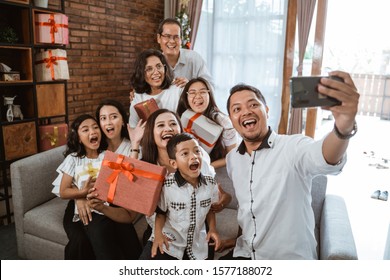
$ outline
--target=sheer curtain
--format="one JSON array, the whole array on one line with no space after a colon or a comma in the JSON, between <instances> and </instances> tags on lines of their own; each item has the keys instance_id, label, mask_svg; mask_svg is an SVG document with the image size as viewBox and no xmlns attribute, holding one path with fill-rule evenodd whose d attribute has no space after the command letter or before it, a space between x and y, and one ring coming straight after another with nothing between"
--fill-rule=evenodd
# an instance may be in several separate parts
<instances>
[{"instance_id":1,"label":"sheer curtain","mask_svg":"<svg viewBox=\"0 0 390 280\"><path fill-rule=\"evenodd\" d=\"M230 88L238 83L246 83L259 88L265 97L269 108L269 123L273 129L277 130L280 117L283 65L283 58L287 12L287 0L203 0L202 12L194 49L201 54L206 61L214 80L216 100L220 109L226 112L226 101L228 97Z\"/></svg>"}]
</instances>

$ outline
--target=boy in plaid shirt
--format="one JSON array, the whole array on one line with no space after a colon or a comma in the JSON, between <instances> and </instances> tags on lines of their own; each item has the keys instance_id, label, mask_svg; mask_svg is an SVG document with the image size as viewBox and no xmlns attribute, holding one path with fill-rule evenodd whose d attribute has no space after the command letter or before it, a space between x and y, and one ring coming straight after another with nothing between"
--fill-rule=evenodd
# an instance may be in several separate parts
<instances>
[{"instance_id":1,"label":"boy in plaid shirt","mask_svg":"<svg viewBox=\"0 0 390 280\"><path fill-rule=\"evenodd\" d=\"M207 259L208 255L208 240L213 239L215 246L215 250L218 250L220 243L219 237L216 228L216 222L215 213L209 209L211 204L218 201L218 187L216 181L211 177L202 175L200 171L202 154L197 141L193 136L187 133L174 135L167 145L167 149L171 164L177 171L168 175L164 183L159 203L156 212L156 217L152 255L152 259ZM205 220L209 228L206 233Z\"/></svg>"}]
</instances>

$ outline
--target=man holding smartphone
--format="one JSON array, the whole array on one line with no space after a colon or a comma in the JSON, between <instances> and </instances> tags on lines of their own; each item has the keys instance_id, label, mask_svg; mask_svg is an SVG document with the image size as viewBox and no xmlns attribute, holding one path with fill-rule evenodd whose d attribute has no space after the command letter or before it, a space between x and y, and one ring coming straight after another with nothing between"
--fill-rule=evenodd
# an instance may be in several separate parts
<instances>
[{"instance_id":1,"label":"man holding smartphone","mask_svg":"<svg viewBox=\"0 0 390 280\"><path fill-rule=\"evenodd\" d=\"M334 130L321 140L317 141L303 135L279 135L268 126L268 108L264 97L258 89L247 85L240 84L232 87L227 103L227 109L234 127L239 133L243 139L242 143L227 155L227 167L228 175L232 179L239 205L238 216L238 222L242 230L242 235L238 237L233 255L234 258L245 259L318 259L314 231L315 224L313 211L311 207L311 184L314 177L321 174L339 174L346 162L346 151L350 138L355 134L357 129L355 118L358 108L359 94L349 74L341 71L333 71L330 75L342 78L344 82L328 78L322 78L318 87L319 93L339 100L341 105L333 106L329 108L335 119Z\"/></svg>"}]
</instances>

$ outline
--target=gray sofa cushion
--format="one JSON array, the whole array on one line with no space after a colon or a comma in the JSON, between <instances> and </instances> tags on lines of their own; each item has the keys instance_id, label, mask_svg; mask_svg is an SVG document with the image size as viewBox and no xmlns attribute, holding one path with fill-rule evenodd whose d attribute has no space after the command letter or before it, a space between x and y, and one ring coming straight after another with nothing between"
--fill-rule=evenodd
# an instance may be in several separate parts
<instances>
[{"instance_id":1,"label":"gray sofa cushion","mask_svg":"<svg viewBox=\"0 0 390 280\"><path fill-rule=\"evenodd\" d=\"M235 194L234 188L231 179L228 177L226 167L221 167L223 168L217 168L216 171L216 179L219 184L220 184L224 191L230 194L231 194L232 198L231 202L225 208L236 209L238 208L238 203Z\"/></svg>"},{"instance_id":2,"label":"gray sofa cushion","mask_svg":"<svg viewBox=\"0 0 390 280\"><path fill-rule=\"evenodd\" d=\"M68 200L63 200L57 197L49 201L32 209L25 214L24 221L24 225L25 233L55 242L64 245L66 245L68 241L66 234L63 227L63 218Z\"/></svg>"}]
</instances>

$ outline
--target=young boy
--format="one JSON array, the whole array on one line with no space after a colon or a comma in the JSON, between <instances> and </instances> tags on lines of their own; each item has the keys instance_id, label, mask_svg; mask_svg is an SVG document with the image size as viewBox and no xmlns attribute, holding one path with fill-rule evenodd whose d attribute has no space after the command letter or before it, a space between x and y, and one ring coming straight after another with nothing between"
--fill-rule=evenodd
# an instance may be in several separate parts
<instances>
[{"instance_id":1,"label":"young boy","mask_svg":"<svg viewBox=\"0 0 390 280\"><path fill-rule=\"evenodd\" d=\"M165 180L160 199L156 212L154 239L152 250L152 258L157 259L199 259L203 260L208 258L208 242L210 239L214 240L216 250L220 247L220 241L216 229L216 224L215 213L210 210L211 204L218 201L218 189L216 181L211 177L202 175L200 171L202 155L197 140L191 135L187 133L174 135L167 144L167 150L170 160L170 165L178 171L168 175ZM209 227L208 233L206 232L205 223L206 219Z\"/></svg>"}]
</instances>

